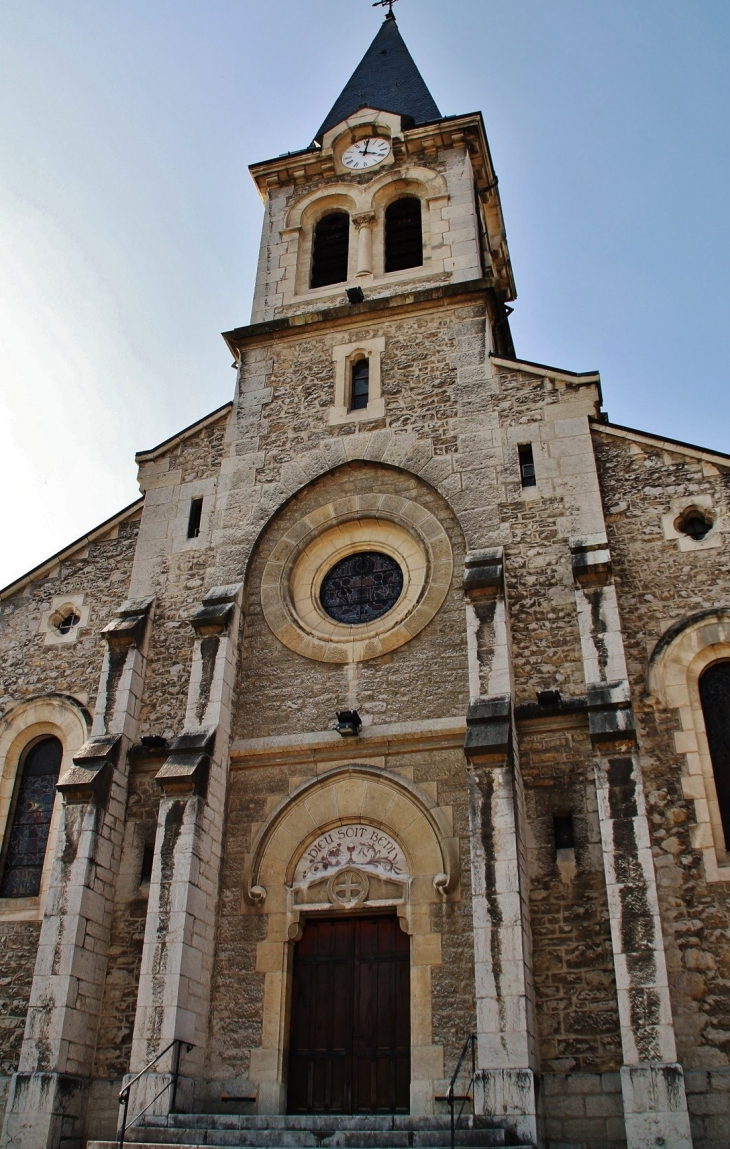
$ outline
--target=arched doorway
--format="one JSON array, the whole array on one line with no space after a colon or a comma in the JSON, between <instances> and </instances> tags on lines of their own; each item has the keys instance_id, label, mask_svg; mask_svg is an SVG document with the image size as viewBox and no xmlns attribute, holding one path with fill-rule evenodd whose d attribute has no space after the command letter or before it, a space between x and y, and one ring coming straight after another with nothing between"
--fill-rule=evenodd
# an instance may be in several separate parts
<instances>
[{"instance_id":1,"label":"arched doorway","mask_svg":"<svg viewBox=\"0 0 730 1149\"><path fill-rule=\"evenodd\" d=\"M288 1085L288 1109L289 1113L408 1113L410 1104L410 939L401 928L395 913L370 916L347 916L307 919L293 959ZM346 871L339 877L344 893L358 880L354 871Z\"/></svg>"},{"instance_id":2,"label":"arched doorway","mask_svg":"<svg viewBox=\"0 0 730 1149\"><path fill-rule=\"evenodd\" d=\"M303 783L273 810L252 844L244 875L244 912L265 916L265 940L259 943L257 967L265 972L262 1044L251 1053L251 1080L258 1093L259 1112L430 1113L443 1080L443 1048L432 1041L431 969L441 963L440 934L433 932L431 906L458 896L458 841L443 810L417 785L380 767L354 764L341 766Z\"/></svg>"}]
</instances>

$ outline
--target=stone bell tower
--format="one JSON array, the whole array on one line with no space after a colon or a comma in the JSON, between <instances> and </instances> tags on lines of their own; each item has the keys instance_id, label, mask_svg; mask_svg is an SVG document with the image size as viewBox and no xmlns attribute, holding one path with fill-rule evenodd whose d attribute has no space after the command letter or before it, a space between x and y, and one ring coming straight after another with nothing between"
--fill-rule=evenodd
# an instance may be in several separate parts
<instances>
[{"instance_id":1,"label":"stone bell tower","mask_svg":"<svg viewBox=\"0 0 730 1149\"><path fill-rule=\"evenodd\" d=\"M495 349L512 352L505 305L515 294L498 188L481 115L442 117L404 42L392 11L307 149L251 166L251 170L266 207L252 317L257 324L304 312L345 305L347 290L356 298L358 287L369 301L418 290L480 280L488 291ZM410 222L419 236L411 251L388 252L388 243L398 246L397 230L409 227L393 205L406 197L418 201L418 220ZM316 264L329 243L340 260L322 275ZM342 230L327 233L327 216L342 216Z\"/></svg>"}]
</instances>

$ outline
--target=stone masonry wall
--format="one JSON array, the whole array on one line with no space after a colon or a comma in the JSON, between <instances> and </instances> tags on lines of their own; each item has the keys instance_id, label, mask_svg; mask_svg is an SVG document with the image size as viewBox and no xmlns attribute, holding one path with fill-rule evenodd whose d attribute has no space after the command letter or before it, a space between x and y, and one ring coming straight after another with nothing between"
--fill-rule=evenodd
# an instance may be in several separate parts
<instances>
[{"instance_id":1,"label":"stone masonry wall","mask_svg":"<svg viewBox=\"0 0 730 1149\"><path fill-rule=\"evenodd\" d=\"M114 908L114 915L94 1067L95 1076L116 1080L122 1077L128 1070L137 998L137 991L147 908L147 883L139 884L143 847L154 843L160 792L152 771L135 770L131 773L122 861Z\"/></svg>"},{"instance_id":2,"label":"stone masonry wall","mask_svg":"<svg viewBox=\"0 0 730 1149\"><path fill-rule=\"evenodd\" d=\"M241 656L239 701L234 722L234 737L247 738L331 729L337 710L349 705L358 709L364 722L387 723L464 714L468 696L466 644L463 598L460 585L464 554L461 534L443 499L427 485L395 469L355 462L337 470L309 486L289 504L266 532L251 564L245 608L246 621ZM393 652L356 665L356 679L348 678L349 667L307 659L294 654L273 635L263 615L260 598L260 580L267 559L280 537L302 516L332 500L365 491L397 494L431 510L448 532L454 554L454 573L451 591L435 620L413 639Z\"/></svg>"},{"instance_id":3,"label":"stone masonry wall","mask_svg":"<svg viewBox=\"0 0 730 1149\"><path fill-rule=\"evenodd\" d=\"M93 708L104 651L99 633L126 597L139 524L135 519L122 522L107 535L62 562L52 576L39 579L3 602L0 614L0 716L11 713L14 705L32 697L50 694L69 694ZM3 920L0 913L0 1086L3 1098L7 1079L17 1068L35 962L40 926L39 922ZM90 607L89 619L74 643L47 646L39 629L42 612L50 609L53 597L84 594L84 606Z\"/></svg>"},{"instance_id":4,"label":"stone masonry wall","mask_svg":"<svg viewBox=\"0 0 730 1149\"><path fill-rule=\"evenodd\" d=\"M8 1080L17 1067L24 1030L26 1013L30 992L40 929L39 922L5 922L0 925L0 1122L4 1112Z\"/></svg>"},{"instance_id":5,"label":"stone masonry wall","mask_svg":"<svg viewBox=\"0 0 730 1149\"><path fill-rule=\"evenodd\" d=\"M485 321L483 308L479 306L442 311L349 328L296 341L289 339L272 348L266 383L271 392L257 448L265 454L264 466L257 468L257 483L277 481L282 467L299 459L303 453L320 445L323 440L357 433L357 425L350 423L337 427L328 426L327 411L334 403L334 368L332 349L336 345L385 336L386 349L381 362L381 384L386 406L386 419L380 422L368 421L365 429L370 433L386 426L397 432L414 431L419 439L434 441L434 453L442 454L455 449L456 443L449 423L457 414L457 378L455 357L463 348L465 340L474 340L476 357L484 358ZM249 417L246 408L241 416Z\"/></svg>"},{"instance_id":6,"label":"stone masonry wall","mask_svg":"<svg viewBox=\"0 0 730 1149\"><path fill-rule=\"evenodd\" d=\"M648 654L669 624L710 605L730 605L730 554L727 547L707 551L679 552L676 542L664 538L660 518L669 508L669 499L678 494L712 493L722 508L727 508L727 476L705 475L702 462L596 433L596 450L607 509L608 529L638 723L662 909L667 942L679 1054L683 1064L693 1068L730 1064L730 912L726 883L706 883L699 853L692 850L688 832L693 818L692 803L682 797L681 780L683 758L675 750L673 735L678 726L676 714L644 701Z\"/></svg>"},{"instance_id":7,"label":"stone masonry wall","mask_svg":"<svg viewBox=\"0 0 730 1149\"><path fill-rule=\"evenodd\" d=\"M154 625L151 631L139 736L156 735L170 739L179 734L183 726L194 634L187 620L199 604L205 583L205 573L211 561L209 514L204 517L200 537L187 540L187 524L191 498L213 494L225 442L226 414L219 420L189 436L152 464L143 464L141 471L142 482L148 490L136 566L137 580L133 593L156 594ZM148 551L158 558L152 577L144 570Z\"/></svg>"},{"instance_id":8,"label":"stone masonry wall","mask_svg":"<svg viewBox=\"0 0 730 1149\"><path fill-rule=\"evenodd\" d=\"M540 730L537 722L520 734L520 761L525 787L530 839L531 915L534 946L535 989L539 1031L541 1067L547 1073L606 1073L620 1070L622 1055L607 899L604 880L590 740L585 720L574 729ZM553 815L573 814L576 843L574 855L558 865L554 840Z\"/></svg>"},{"instance_id":9,"label":"stone masonry wall","mask_svg":"<svg viewBox=\"0 0 730 1149\"><path fill-rule=\"evenodd\" d=\"M12 704L33 696L53 692L70 693L94 705L103 654L99 633L126 597L139 524L137 520L121 522L110 537L98 540L63 562L51 576L35 581L2 603L0 615L0 711L6 712ZM85 605L92 607L87 625L80 629L78 639L72 644L44 646L44 635L38 632L42 611L50 609L52 598L66 594L85 594Z\"/></svg>"},{"instance_id":10,"label":"stone masonry wall","mask_svg":"<svg viewBox=\"0 0 730 1149\"><path fill-rule=\"evenodd\" d=\"M648 655L667 627L688 615L711 606L729 605L730 553L726 543L714 550L679 551L677 541L665 539L661 521L675 498L709 495L722 516L728 513L729 474L690 456L604 434L597 428L594 435L599 472L607 513L607 524L637 721L664 932L679 1058L686 1070L726 1070L730 1065L730 901L726 882L706 882L701 853L691 847L690 830L694 820L694 803L683 797L681 781L684 759L675 749L674 734L679 727L678 714L646 698ZM688 1100L697 1147L721 1144L730 1123L730 1100L726 1072L689 1074Z\"/></svg>"},{"instance_id":11,"label":"stone masonry wall","mask_svg":"<svg viewBox=\"0 0 730 1149\"><path fill-rule=\"evenodd\" d=\"M144 846L154 844L160 793L155 777L160 761L149 769L131 769L127 813L121 863L115 895L110 943L95 1056L86 1134L90 1138L115 1138L118 1110L118 1095L124 1075L128 1072L138 993L138 985L147 913L149 882L140 881Z\"/></svg>"}]
</instances>

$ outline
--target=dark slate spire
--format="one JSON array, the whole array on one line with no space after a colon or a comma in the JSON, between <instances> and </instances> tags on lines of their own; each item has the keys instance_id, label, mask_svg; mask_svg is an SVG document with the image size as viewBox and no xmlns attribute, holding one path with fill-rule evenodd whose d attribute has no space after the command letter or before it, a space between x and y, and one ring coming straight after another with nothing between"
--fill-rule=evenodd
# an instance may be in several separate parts
<instances>
[{"instance_id":1,"label":"dark slate spire","mask_svg":"<svg viewBox=\"0 0 730 1149\"><path fill-rule=\"evenodd\" d=\"M417 124L440 119L441 115L401 36L394 16L389 13L372 43L314 138L320 140L326 131L343 121L363 107L369 107L411 117Z\"/></svg>"}]
</instances>

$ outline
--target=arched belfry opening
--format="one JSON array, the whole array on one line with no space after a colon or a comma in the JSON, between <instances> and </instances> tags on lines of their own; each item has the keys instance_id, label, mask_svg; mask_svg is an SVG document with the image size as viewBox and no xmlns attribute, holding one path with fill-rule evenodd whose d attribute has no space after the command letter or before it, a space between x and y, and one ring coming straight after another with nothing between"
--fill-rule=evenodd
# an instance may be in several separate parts
<instances>
[{"instance_id":1,"label":"arched belfry opening","mask_svg":"<svg viewBox=\"0 0 730 1149\"><path fill-rule=\"evenodd\" d=\"M313 236L312 266L310 284L313 289L346 281L348 276L349 238L349 215L342 211L333 211L322 217L315 226Z\"/></svg>"},{"instance_id":2,"label":"arched belfry opening","mask_svg":"<svg viewBox=\"0 0 730 1149\"><path fill-rule=\"evenodd\" d=\"M385 214L385 273L423 266L423 244L421 200L415 196L403 196L392 202L387 208Z\"/></svg>"}]
</instances>

